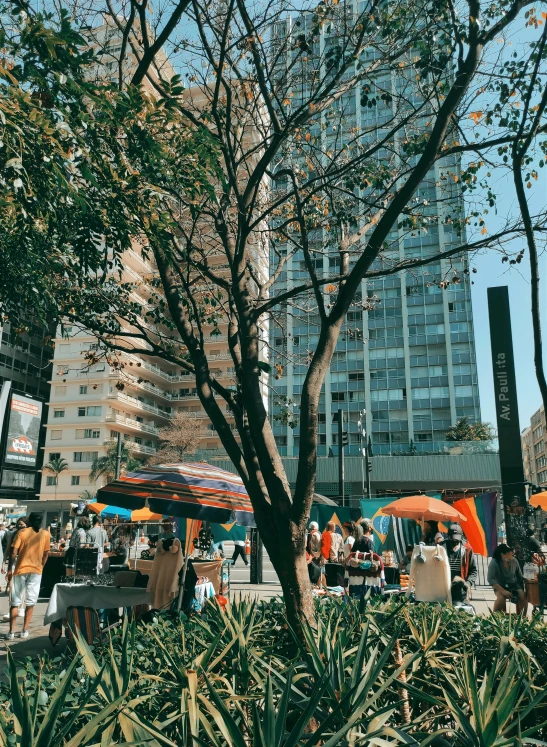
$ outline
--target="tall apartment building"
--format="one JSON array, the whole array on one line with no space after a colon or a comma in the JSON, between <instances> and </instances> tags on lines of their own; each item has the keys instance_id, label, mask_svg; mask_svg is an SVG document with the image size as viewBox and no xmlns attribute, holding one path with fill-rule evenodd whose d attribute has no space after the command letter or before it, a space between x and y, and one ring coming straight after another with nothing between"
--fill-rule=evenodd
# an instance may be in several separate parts
<instances>
[{"instance_id":1,"label":"tall apartment building","mask_svg":"<svg viewBox=\"0 0 547 747\"><path fill-rule=\"evenodd\" d=\"M526 480L535 485L547 486L547 424L543 404L532 416L530 420L530 425L523 430L521 435L523 456L524 471Z\"/></svg>"},{"instance_id":2,"label":"tall apartment building","mask_svg":"<svg viewBox=\"0 0 547 747\"><path fill-rule=\"evenodd\" d=\"M465 415L473 422L480 420L480 410L468 262L465 256L450 262L441 259L420 269L363 282L339 339L320 399L319 430L319 455L337 454L337 410L342 409L349 424L349 453L359 453L358 412L366 409L366 430L371 436L374 454L444 450L446 430ZM283 375L275 384L271 402L274 419L288 399L298 404L310 354L319 339L319 319L315 313L295 308L285 315L279 310L278 323L271 326L272 357L283 364ZM361 105L362 87L359 83L337 102L338 119L331 123L325 113L311 128L312 137L322 137L321 150L340 148L355 138L355 133L376 126L380 132L389 115L381 99L372 107ZM409 232L394 228L389 235L390 251L401 259L426 257L459 245L466 238L453 226L439 219L424 232ZM450 167L455 174L460 170L457 156L436 165L420 188L417 196L433 207L424 209L425 215L438 211L441 198L446 201L446 181L441 194L440 168ZM282 455L297 456L299 448L299 430L277 422L273 429ZM319 234L314 262L319 275L336 274L339 264L338 249L326 250ZM307 33L314 22L310 16L280 22L274 30L280 40ZM287 283L297 283L308 275L301 250L288 259L284 275ZM334 32L325 23L310 54L321 60L335 43ZM297 104L305 99L308 75L303 71L292 94ZM286 61L281 54L276 64L294 68L296 41L287 45ZM459 278L444 291L438 284L443 277ZM454 193L450 204L463 212L463 201ZM363 310L361 301L379 299L372 310ZM356 14L363 4L345 4ZM371 49L368 60L380 54ZM395 89L397 82L393 77L391 84Z\"/></svg>"}]
</instances>

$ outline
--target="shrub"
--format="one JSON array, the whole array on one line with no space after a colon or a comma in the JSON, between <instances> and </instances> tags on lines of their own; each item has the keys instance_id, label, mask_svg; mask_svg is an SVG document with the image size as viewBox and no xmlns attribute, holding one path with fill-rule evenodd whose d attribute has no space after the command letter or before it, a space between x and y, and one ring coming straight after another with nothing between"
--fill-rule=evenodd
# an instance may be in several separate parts
<instances>
[{"instance_id":1,"label":"shrub","mask_svg":"<svg viewBox=\"0 0 547 747\"><path fill-rule=\"evenodd\" d=\"M163 616L155 624L119 628L106 643L91 647L79 638L75 655L20 664L8 658L9 682L0 683L0 744L20 747L79 747L87 745L149 745L153 747L278 747L430 745L443 736L454 747L514 747L527 744L543 744L547 731L545 666L547 657L546 626L538 619L522 620L500 615L474 618L448 607L376 601L362 610L350 600L347 604L328 601L318 605L317 626L305 629L306 645L291 635L280 602L263 603L242 599L229 604L225 612L211 605L205 615L177 622Z\"/></svg>"}]
</instances>

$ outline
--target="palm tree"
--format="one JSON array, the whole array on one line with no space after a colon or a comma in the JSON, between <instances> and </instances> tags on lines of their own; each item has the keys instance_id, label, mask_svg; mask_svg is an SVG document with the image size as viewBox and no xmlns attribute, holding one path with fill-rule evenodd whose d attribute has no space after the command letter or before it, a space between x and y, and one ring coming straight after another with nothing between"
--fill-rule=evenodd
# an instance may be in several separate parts
<instances>
[{"instance_id":1,"label":"palm tree","mask_svg":"<svg viewBox=\"0 0 547 747\"><path fill-rule=\"evenodd\" d=\"M86 490L82 491L78 496L79 499L83 501L90 502L94 501L96 498L96 492L93 492L86 489Z\"/></svg>"},{"instance_id":2,"label":"palm tree","mask_svg":"<svg viewBox=\"0 0 547 747\"><path fill-rule=\"evenodd\" d=\"M42 468L46 471L52 473L55 477L55 499L57 498L58 482L58 477L60 473L68 469L69 466L66 460L61 457L50 459L50 461Z\"/></svg>"},{"instance_id":3,"label":"palm tree","mask_svg":"<svg viewBox=\"0 0 547 747\"><path fill-rule=\"evenodd\" d=\"M90 479L93 483L102 478L105 483L111 482L115 479L116 471L117 445L116 441L109 440L104 443L108 448L105 456L101 456L94 459L91 465ZM121 466L120 475L133 471L142 465L143 461L133 456L131 452L122 441L121 462Z\"/></svg>"}]
</instances>

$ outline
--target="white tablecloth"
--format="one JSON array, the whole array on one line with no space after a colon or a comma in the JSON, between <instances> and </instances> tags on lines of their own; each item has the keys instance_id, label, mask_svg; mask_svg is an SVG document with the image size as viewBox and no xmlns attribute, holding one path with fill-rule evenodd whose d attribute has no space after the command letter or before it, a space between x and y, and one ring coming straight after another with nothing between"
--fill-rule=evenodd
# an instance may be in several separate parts
<instances>
[{"instance_id":1,"label":"white tablecloth","mask_svg":"<svg viewBox=\"0 0 547 747\"><path fill-rule=\"evenodd\" d=\"M108 609L132 606L151 603L151 596L146 589L82 584L59 583L54 586L52 593L44 618L45 625L65 618L68 607L73 606L89 607L95 609Z\"/></svg>"}]
</instances>

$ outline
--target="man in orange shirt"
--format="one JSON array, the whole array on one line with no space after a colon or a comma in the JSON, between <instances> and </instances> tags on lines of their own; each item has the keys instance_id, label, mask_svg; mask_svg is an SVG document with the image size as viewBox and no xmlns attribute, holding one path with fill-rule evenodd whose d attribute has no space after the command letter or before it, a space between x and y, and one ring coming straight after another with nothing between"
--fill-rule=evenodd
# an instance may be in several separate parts
<instances>
[{"instance_id":1,"label":"man in orange shirt","mask_svg":"<svg viewBox=\"0 0 547 747\"><path fill-rule=\"evenodd\" d=\"M13 559L17 557L13 574L10 604L10 631L5 638L12 641L15 637L15 626L18 614L18 609L21 604L24 591L26 596L26 605L23 629L20 635L21 638L27 638L29 634L28 629L33 615L34 607L38 600L42 572L50 550L50 533L42 528L42 514L34 512L29 515L28 521L29 527L18 532L11 549L11 556L8 567L12 567Z\"/></svg>"}]
</instances>

